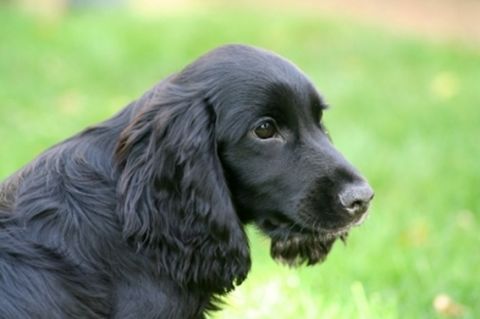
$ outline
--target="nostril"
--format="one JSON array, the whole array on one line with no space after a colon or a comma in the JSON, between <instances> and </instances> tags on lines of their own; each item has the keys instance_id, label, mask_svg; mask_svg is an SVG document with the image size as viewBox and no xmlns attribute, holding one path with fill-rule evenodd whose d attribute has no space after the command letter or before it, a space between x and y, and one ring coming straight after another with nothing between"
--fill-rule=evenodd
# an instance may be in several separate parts
<instances>
[{"instance_id":1,"label":"nostril","mask_svg":"<svg viewBox=\"0 0 480 319\"><path fill-rule=\"evenodd\" d=\"M359 200L357 200L353 202L348 208L352 208L353 209L363 206L365 203L366 202Z\"/></svg>"},{"instance_id":2,"label":"nostril","mask_svg":"<svg viewBox=\"0 0 480 319\"><path fill-rule=\"evenodd\" d=\"M368 202L358 201L356 201L349 206L345 207L346 211L352 215L359 215L365 213L368 207Z\"/></svg>"}]
</instances>

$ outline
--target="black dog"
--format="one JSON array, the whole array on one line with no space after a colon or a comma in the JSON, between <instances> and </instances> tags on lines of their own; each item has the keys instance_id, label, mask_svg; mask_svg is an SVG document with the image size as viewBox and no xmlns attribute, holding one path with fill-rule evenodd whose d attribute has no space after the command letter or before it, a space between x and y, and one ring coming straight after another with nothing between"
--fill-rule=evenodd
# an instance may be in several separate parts
<instances>
[{"instance_id":1,"label":"black dog","mask_svg":"<svg viewBox=\"0 0 480 319\"><path fill-rule=\"evenodd\" d=\"M233 45L219 48L203 56L180 72L167 78L110 120L88 129L48 150L24 168L0 184L0 318L204 318L206 311L216 308L217 297L225 294L245 279L250 268L249 246L243 226L253 222L272 239L271 252L273 257L292 265L317 263L325 258L337 237L343 238L351 226L362 222L373 193L367 183L332 146L321 120L325 105L305 75L289 62L269 52L245 46Z\"/></svg>"}]
</instances>

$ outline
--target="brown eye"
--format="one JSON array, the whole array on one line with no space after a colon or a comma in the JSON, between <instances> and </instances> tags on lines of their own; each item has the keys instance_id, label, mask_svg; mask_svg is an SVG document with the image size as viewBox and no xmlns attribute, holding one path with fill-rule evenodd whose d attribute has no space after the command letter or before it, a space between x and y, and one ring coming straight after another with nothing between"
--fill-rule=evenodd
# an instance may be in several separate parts
<instances>
[{"instance_id":1,"label":"brown eye","mask_svg":"<svg viewBox=\"0 0 480 319\"><path fill-rule=\"evenodd\" d=\"M254 132L257 137L261 139L268 139L274 137L277 132L276 128L274 124L271 120L267 120L267 121L262 122L259 126L254 129Z\"/></svg>"}]
</instances>

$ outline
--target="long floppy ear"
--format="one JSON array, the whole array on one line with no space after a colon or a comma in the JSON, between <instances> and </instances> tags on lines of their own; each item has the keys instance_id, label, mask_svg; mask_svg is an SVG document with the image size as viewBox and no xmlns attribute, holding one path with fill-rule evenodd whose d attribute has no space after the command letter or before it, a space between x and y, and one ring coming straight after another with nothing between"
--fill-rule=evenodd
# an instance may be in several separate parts
<instances>
[{"instance_id":1,"label":"long floppy ear","mask_svg":"<svg viewBox=\"0 0 480 319\"><path fill-rule=\"evenodd\" d=\"M153 255L160 267L170 275L175 281L184 286L195 285L214 292L225 292L231 290L245 279L251 265L247 238L233 206L217 150L215 135L215 113L208 101L197 89L188 91L177 85L170 84L139 100L144 104L138 114L121 134L116 153L120 171L118 190L120 200L119 211L123 220L123 231L125 237Z\"/></svg>"}]
</instances>

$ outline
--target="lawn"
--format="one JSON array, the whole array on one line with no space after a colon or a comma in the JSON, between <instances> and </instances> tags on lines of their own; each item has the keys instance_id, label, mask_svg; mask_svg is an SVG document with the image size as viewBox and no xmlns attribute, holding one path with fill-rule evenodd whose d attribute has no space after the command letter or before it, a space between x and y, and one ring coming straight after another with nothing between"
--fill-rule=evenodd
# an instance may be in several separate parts
<instances>
[{"instance_id":1,"label":"lawn","mask_svg":"<svg viewBox=\"0 0 480 319\"><path fill-rule=\"evenodd\" d=\"M312 268L289 269L272 262L268 255L268 240L250 228L253 269L246 282L227 298L225 311L211 316L216 319L293 318L478 318L480 311L480 164L480 54L458 45L433 43L403 35L394 35L382 30L344 20L299 12L265 13L246 9L172 13L146 18L125 13L86 12L70 14L58 20L44 20L0 7L0 179L6 177L47 147L90 125L110 116L166 75L177 70L205 51L224 43L241 42L268 48L292 60L308 74L331 106L325 118L336 145L368 178L377 192L370 217L362 227L353 230L346 245L336 244L326 263ZM431 304L439 294L447 294L454 304L440 315Z\"/></svg>"}]
</instances>

